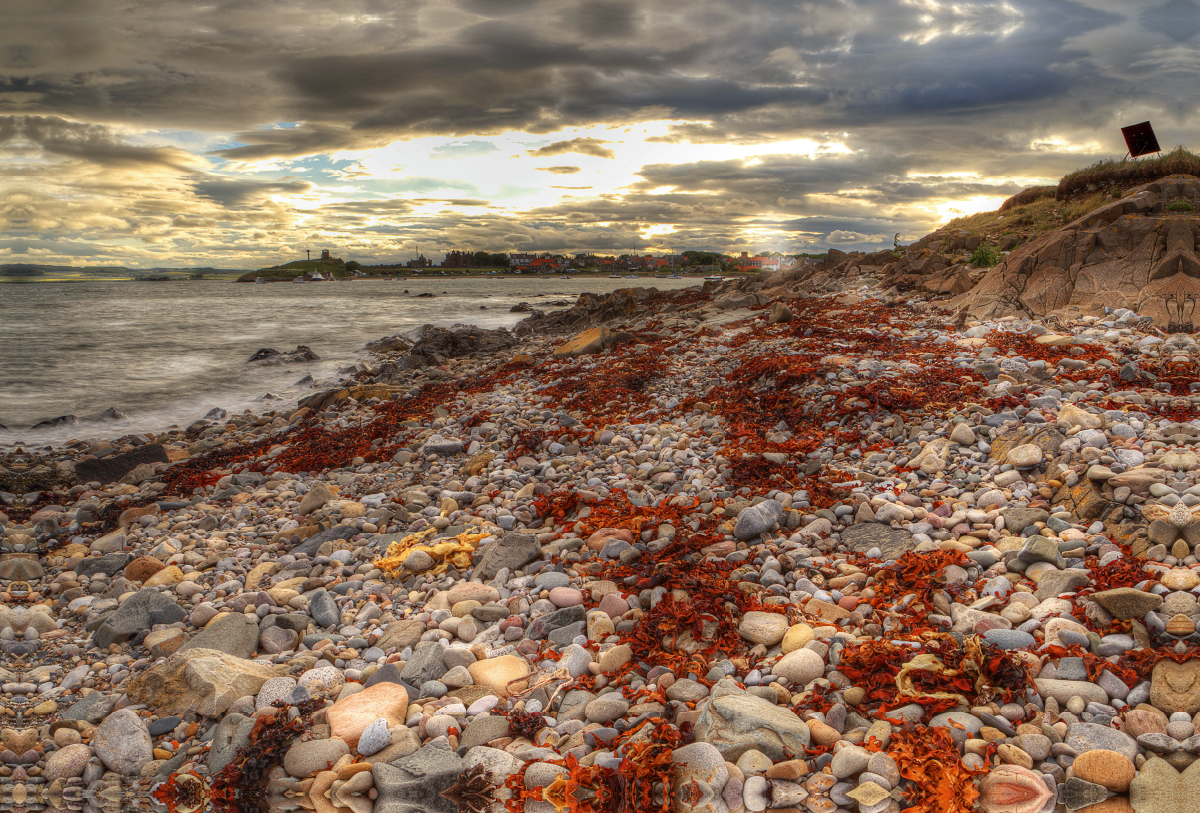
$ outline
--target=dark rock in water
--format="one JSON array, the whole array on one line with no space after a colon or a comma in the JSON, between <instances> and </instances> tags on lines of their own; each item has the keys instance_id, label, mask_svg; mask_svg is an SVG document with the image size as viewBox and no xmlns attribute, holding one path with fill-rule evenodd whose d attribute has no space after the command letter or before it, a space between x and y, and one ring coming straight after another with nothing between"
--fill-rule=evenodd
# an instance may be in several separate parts
<instances>
[{"instance_id":1,"label":"dark rock in water","mask_svg":"<svg viewBox=\"0 0 1200 813\"><path fill-rule=\"evenodd\" d=\"M42 421L33 425L31 429L53 428L61 426L69 426L78 424L79 422L76 416L72 415L66 415Z\"/></svg>"},{"instance_id":2,"label":"dark rock in water","mask_svg":"<svg viewBox=\"0 0 1200 813\"><path fill-rule=\"evenodd\" d=\"M296 349L288 353L281 353L271 348L262 348L249 358L247 362L261 362L269 364L281 364L302 362L320 360L318 356L308 347L303 345L298 345Z\"/></svg>"},{"instance_id":3,"label":"dark rock in water","mask_svg":"<svg viewBox=\"0 0 1200 813\"><path fill-rule=\"evenodd\" d=\"M518 325L515 331L518 335L527 335L532 332L547 333L578 330L617 319L627 319L642 311L644 302L651 296L660 293L657 289L639 287L619 289L609 294L582 293L573 305L568 309L547 314L537 311Z\"/></svg>"},{"instance_id":4,"label":"dark rock in water","mask_svg":"<svg viewBox=\"0 0 1200 813\"><path fill-rule=\"evenodd\" d=\"M532 310L531 306L525 302L521 302L511 307L509 313L527 313Z\"/></svg>"},{"instance_id":5,"label":"dark rock in water","mask_svg":"<svg viewBox=\"0 0 1200 813\"><path fill-rule=\"evenodd\" d=\"M218 407L217 406L204 415L204 419L209 421L224 420L227 416L226 411Z\"/></svg>"},{"instance_id":6,"label":"dark rock in water","mask_svg":"<svg viewBox=\"0 0 1200 813\"><path fill-rule=\"evenodd\" d=\"M314 380L311 375L305 375L304 377L295 382L295 386L305 385L312 384Z\"/></svg>"},{"instance_id":7,"label":"dark rock in water","mask_svg":"<svg viewBox=\"0 0 1200 813\"><path fill-rule=\"evenodd\" d=\"M446 359L491 353L513 347L517 342L517 338L504 329L491 330L469 326L456 326L450 329L428 326L421 330L408 356L409 367L421 367L443 363Z\"/></svg>"},{"instance_id":8,"label":"dark rock in water","mask_svg":"<svg viewBox=\"0 0 1200 813\"><path fill-rule=\"evenodd\" d=\"M84 483L96 481L103 485L117 481L140 465L158 463L168 463L169 459L165 449L161 444L147 444L128 451L100 459L83 459L75 464L74 469L79 482Z\"/></svg>"},{"instance_id":9,"label":"dark rock in water","mask_svg":"<svg viewBox=\"0 0 1200 813\"><path fill-rule=\"evenodd\" d=\"M113 421L126 419L128 415L120 411L114 407L111 407L99 415L95 420L98 421Z\"/></svg>"},{"instance_id":10,"label":"dark rock in water","mask_svg":"<svg viewBox=\"0 0 1200 813\"><path fill-rule=\"evenodd\" d=\"M367 343L363 348L368 351L379 354L391 352L400 352L409 350L412 346L412 342L400 335L394 335L389 337L385 337L372 342Z\"/></svg>"},{"instance_id":11,"label":"dark rock in water","mask_svg":"<svg viewBox=\"0 0 1200 813\"><path fill-rule=\"evenodd\" d=\"M436 296L432 293L428 292L422 292L424 293L417 294L415 298L433 298Z\"/></svg>"}]
</instances>

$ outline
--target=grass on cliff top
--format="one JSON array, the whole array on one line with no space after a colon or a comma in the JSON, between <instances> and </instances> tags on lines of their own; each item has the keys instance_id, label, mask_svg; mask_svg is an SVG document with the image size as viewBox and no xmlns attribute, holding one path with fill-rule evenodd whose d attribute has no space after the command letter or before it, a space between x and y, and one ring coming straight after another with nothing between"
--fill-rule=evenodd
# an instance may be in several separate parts
<instances>
[{"instance_id":1,"label":"grass on cliff top","mask_svg":"<svg viewBox=\"0 0 1200 813\"><path fill-rule=\"evenodd\" d=\"M941 228L943 232L964 231L992 241L1009 234L1019 235L1022 243L1067 224L1120 197L1130 189L1173 174L1200 175L1200 156L1180 146L1170 152L1138 159L1102 160L1065 175L1058 184L1030 187L1006 200L998 210L954 219Z\"/></svg>"},{"instance_id":2,"label":"grass on cliff top","mask_svg":"<svg viewBox=\"0 0 1200 813\"><path fill-rule=\"evenodd\" d=\"M1110 191L1122 191L1174 174L1200 176L1200 156L1180 146L1169 152L1135 159L1103 160L1066 175L1060 180L1056 189L1056 197L1061 201L1073 196L1102 189Z\"/></svg>"},{"instance_id":3,"label":"grass on cliff top","mask_svg":"<svg viewBox=\"0 0 1200 813\"><path fill-rule=\"evenodd\" d=\"M1056 201L1052 197L1036 199L1032 202L1003 209L958 218L948 223L940 230L949 233L961 230L993 241L1003 235L1014 234L1022 238L1022 242L1069 223L1115 199L1108 194L1099 192L1071 201Z\"/></svg>"}]
</instances>

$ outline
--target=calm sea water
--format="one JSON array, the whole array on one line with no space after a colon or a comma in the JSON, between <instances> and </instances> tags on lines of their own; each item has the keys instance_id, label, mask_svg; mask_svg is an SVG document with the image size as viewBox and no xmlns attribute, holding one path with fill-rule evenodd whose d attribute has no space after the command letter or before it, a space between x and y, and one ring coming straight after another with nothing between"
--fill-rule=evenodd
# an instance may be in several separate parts
<instances>
[{"instance_id":1,"label":"calm sea water","mask_svg":"<svg viewBox=\"0 0 1200 813\"><path fill-rule=\"evenodd\" d=\"M71 438L114 437L131 432L157 432L173 424L186 425L217 406L231 412L276 410L281 403L260 401L268 391L293 404L314 390L296 382L308 374L319 380L335 376L338 369L364 357L364 343L423 325L472 324L492 328L513 326L526 315L508 313L520 301L548 311L547 300L574 300L579 294L642 285L668 290L700 284L698 280L586 278L545 278L424 279L259 285L212 281L168 282L103 282L0 285L0 425L0 446L57 444ZM287 351L299 344L310 346L321 361L270 367L246 362L261 347ZM81 424L33 431L31 425L63 415L76 415ZM95 422L95 418L112 406L130 417L116 422ZM436 294L434 298L415 297L424 292Z\"/></svg>"}]
</instances>

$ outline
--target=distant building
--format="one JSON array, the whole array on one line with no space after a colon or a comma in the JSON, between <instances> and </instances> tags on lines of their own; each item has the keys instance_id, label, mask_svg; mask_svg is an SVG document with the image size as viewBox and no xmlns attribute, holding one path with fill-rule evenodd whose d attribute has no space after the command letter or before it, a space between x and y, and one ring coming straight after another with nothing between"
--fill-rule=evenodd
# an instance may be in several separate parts
<instances>
[{"instance_id":1,"label":"distant building","mask_svg":"<svg viewBox=\"0 0 1200 813\"><path fill-rule=\"evenodd\" d=\"M405 263L405 267L412 269L421 269L433 267L433 263L422 255L421 254L416 260L410 260Z\"/></svg>"},{"instance_id":2,"label":"distant building","mask_svg":"<svg viewBox=\"0 0 1200 813\"><path fill-rule=\"evenodd\" d=\"M514 267L523 268L529 266L532 261L539 258L536 254L524 253L510 253L509 256L510 265Z\"/></svg>"}]
</instances>

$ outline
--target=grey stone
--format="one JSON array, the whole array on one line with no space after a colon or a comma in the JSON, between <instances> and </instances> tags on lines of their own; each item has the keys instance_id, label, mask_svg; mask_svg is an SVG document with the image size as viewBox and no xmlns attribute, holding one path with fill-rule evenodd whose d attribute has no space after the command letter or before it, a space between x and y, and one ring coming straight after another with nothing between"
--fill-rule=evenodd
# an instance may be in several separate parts
<instances>
[{"instance_id":1,"label":"grey stone","mask_svg":"<svg viewBox=\"0 0 1200 813\"><path fill-rule=\"evenodd\" d=\"M839 779L847 779L860 773L866 769L871 757L871 753L861 746L850 745L835 754L829 766L833 775Z\"/></svg>"},{"instance_id":2,"label":"grey stone","mask_svg":"<svg viewBox=\"0 0 1200 813\"><path fill-rule=\"evenodd\" d=\"M734 761L748 750L759 750L774 761L784 760L784 749L798 755L809 745L810 737L808 727L791 711L748 693L726 677L713 686L711 697L698 718L695 729L697 741L708 742L715 746L727 760Z\"/></svg>"},{"instance_id":3,"label":"grey stone","mask_svg":"<svg viewBox=\"0 0 1200 813\"><path fill-rule=\"evenodd\" d=\"M360 755L369 756L376 753L391 744L391 736L387 719L381 717L368 725L363 731L356 747Z\"/></svg>"},{"instance_id":4,"label":"grey stone","mask_svg":"<svg viewBox=\"0 0 1200 813\"><path fill-rule=\"evenodd\" d=\"M1047 562L1061 568L1064 562L1055 541L1040 535L1030 536L1018 553L1018 559L1024 563Z\"/></svg>"},{"instance_id":5,"label":"grey stone","mask_svg":"<svg viewBox=\"0 0 1200 813\"><path fill-rule=\"evenodd\" d=\"M1010 508L1001 510L1000 516L1004 518L1006 530L1013 534L1020 534L1025 528L1038 522L1046 522L1049 518L1049 513L1043 509L1031 508Z\"/></svg>"},{"instance_id":6,"label":"grey stone","mask_svg":"<svg viewBox=\"0 0 1200 813\"><path fill-rule=\"evenodd\" d=\"M299 634L291 629L279 625L269 627L262 631L259 642L264 652L268 654L277 654L295 649L299 639Z\"/></svg>"},{"instance_id":7,"label":"grey stone","mask_svg":"<svg viewBox=\"0 0 1200 813\"><path fill-rule=\"evenodd\" d=\"M101 573L110 577L123 570L134 558L131 554L118 552L106 554L102 556L82 559L75 568L75 573L80 577L86 577L90 578Z\"/></svg>"},{"instance_id":8,"label":"grey stone","mask_svg":"<svg viewBox=\"0 0 1200 813\"><path fill-rule=\"evenodd\" d=\"M933 716L928 727L933 728L945 728L956 743L962 743L967 739L980 733L982 726L982 721L970 713L955 711L949 711ZM951 725L952 722L958 725Z\"/></svg>"},{"instance_id":9,"label":"grey stone","mask_svg":"<svg viewBox=\"0 0 1200 813\"><path fill-rule=\"evenodd\" d=\"M62 715L62 719L84 721L96 724L100 723L113 708L115 701L113 697L102 692L94 692L72 704Z\"/></svg>"},{"instance_id":10,"label":"grey stone","mask_svg":"<svg viewBox=\"0 0 1200 813\"><path fill-rule=\"evenodd\" d=\"M1086 702L1108 703L1108 698L1103 689L1096 685L1085 681L1061 680L1050 678L1038 678L1034 680L1038 693L1044 698L1053 696L1060 704L1064 704L1074 696L1078 696Z\"/></svg>"},{"instance_id":11,"label":"grey stone","mask_svg":"<svg viewBox=\"0 0 1200 813\"><path fill-rule=\"evenodd\" d=\"M848 527L840 532L843 547L854 552L866 554L871 548L878 548L884 559L897 559L905 553L915 549L917 543L909 531L876 523L867 523Z\"/></svg>"},{"instance_id":12,"label":"grey stone","mask_svg":"<svg viewBox=\"0 0 1200 813\"><path fill-rule=\"evenodd\" d=\"M1010 650L1023 649L1033 645L1036 641L1030 633L1013 629L990 629L983 634L984 641L988 644L1004 650Z\"/></svg>"},{"instance_id":13,"label":"grey stone","mask_svg":"<svg viewBox=\"0 0 1200 813\"><path fill-rule=\"evenodd\" d=\"M210 749L206 758L206 765L210 775L214 775L224 769L235 757L239 749L248 745L254 723L253 719L236 712L230 712L217 725L210 743Z\"/></svg>"},{"instance_id":14,"label":"grey stone","mask_svg":"<svg viewBox=\"0 0 1200 813\"><path fill-rule=\"evenodd\" d=\"M581 605L577 605L560 609L542 616L531 621L526 630L525 638L531 640L543 640L556 630L581 622L586 623L586 609Z\"/></svg>"},{"instance_id":15,"label":"grey stone","mask_svg":"<svg viewBox=\"0 0 1200 813\"><path fill-rule=\"evenodd\" d=\"M303 778L317 771L326 770L328 766L350 752L349 746L342 740L335 738L296 742L288 750L283 759L283 767L292 777Z\"/></svg>"},{"instance_id":16,"label":"grey stone","mask_svg":"<svg viewBox=\"0 0 1200 813\"><path fill-rule=\"evenodd\" d=\"M91 744L97 755L106 768L125 776L137 776L145 765L153 759L151 738L144 721L134 712L128 709L121 709L110 714L99 726L93 736Z\"/></svg>"},{"instance_id":17,"label":"grey stone","mask_svg":"<svg viewBox=\"0 0 1200 813\"><path fill-rule=\"evenodd\" d=\"M260 631L258 625L254 618L238 613L230 613L211 622L201 631L179 647L178 652L198 648L220 651L244 659L252 658L258 647Z\"/></svg>"},{"instance_id":18,"label":"grey stone","mask_svg":"<svg viewBox=\"0 0 1200 813\"><path fill-rule=\"evenodd\" d=\"M1069 568L1064 570L1048 571L1041 575L1034 596L1040 601L1058 596L1063 593L1071 593L1090 584L1091 578L1089 571L1080 569Z\"/></svg>"},{"instance_id":19,"label":"grey stone","mask_svg":"<svg viewBox=\"0 0 1200 813\"><path fill-rule=\"evenodd\" d=\"M739 513L735 524L734 535L738 540L748 540L767 532L779 521L783 514L783 507L777 500L766 500L761 503L745 508Z\"/></svg>"},{"instance_id":20,"label":"grey stone","mask_svg":"<svg viewBox=\"0 0 1200 813\"><path fill-rule=\"evenodd\" d=\"M1065 743L1079 754L1092 750L1110 750L1124 755L1133 761L1139 752L1136 740L1124 733L1108 726L1091 723L1075 723L1068 728Z\"/></svg>"},{"instance_id":21,"label":"grey stone","mask_svg":"<svg viewBox=\"0 0 1200 813\"><path fill-rule=\"evenodd\" d=\"M310 558L316 556L324 544L349 539L359 532L354 526L337 525L312 536L298 544L289 551L293 555L305 554Z\"/></svg>"},{"instance_id":22,"label":"grey stone","mask_svg":"<svg viewBox=\"0 0 1200 813\"><path fill-rule=\"evenodd\" d=\"M493 579L500 570L506 568L510 571L514 571L541 557L541 548L533 536L517 533L508 533L502 538L484 546L483 553L472 574L472 580L485 581Z\"/></svg>"},{"instance_id":23,"label":"grey stone","mask_svg":"<svg viewBox=\"0 0 1200 813\"><path fill-rule=\"evenodd\" d=\"M420 686L428 681L440 679L448 670L445 660L443 647L437 641L426 641L418 645L412 655L407 661L400 675L402 680L415 686Z\"/></svg>"},{"instance_id":24,"label":"grey stone","mask_svg":"<svg viewBox=\"0 0 1200 813\"><path fill-rule=\"evenodd\" d=\"M309 611L317 625L325 629L332 628L340 623L340 613L336 603L331 595L322 587L314 592L309 603Z\"/></svg>"},{"instance_id":25,"label":"grey stone","mask_svg":"<svg viewBox=\"0 0 1200 813\"><path fill-rule=\"evenodd\" d=\"M112 643L123 643L133 638L139 633L149 629L155 624L171 624L184 619L188 614L169 596L159 592L155 587L149 587L140 590L128 599L93 632L92 639L93 645L105 651Z\"/></svg>"},{"instance_id":26,"label":"grey stone","mask_svg":"<svg viewBox=\"0 0 1200 813\"><path fill-rule=\"evenodd\" d=\"M465 761L443 743L430 743L416 752L391 763L377 763L371 768L378 794L374 807L374 813L458 813L457 804L439 795L454 784L465 769Z\"/></svg>"},{"instance_id":27,"label":"grey stone","mask_svg":"<svg viewBox=\"0 0 1200 813\"><path fill-rule=\"evenodd\" d=\"M459 753L464 754L473 747L480 746L499 738L508 736L508 718L498 714L488 714L484 715L478 715L468 724L459 741Z\"/></svg>"}]
</instances>

